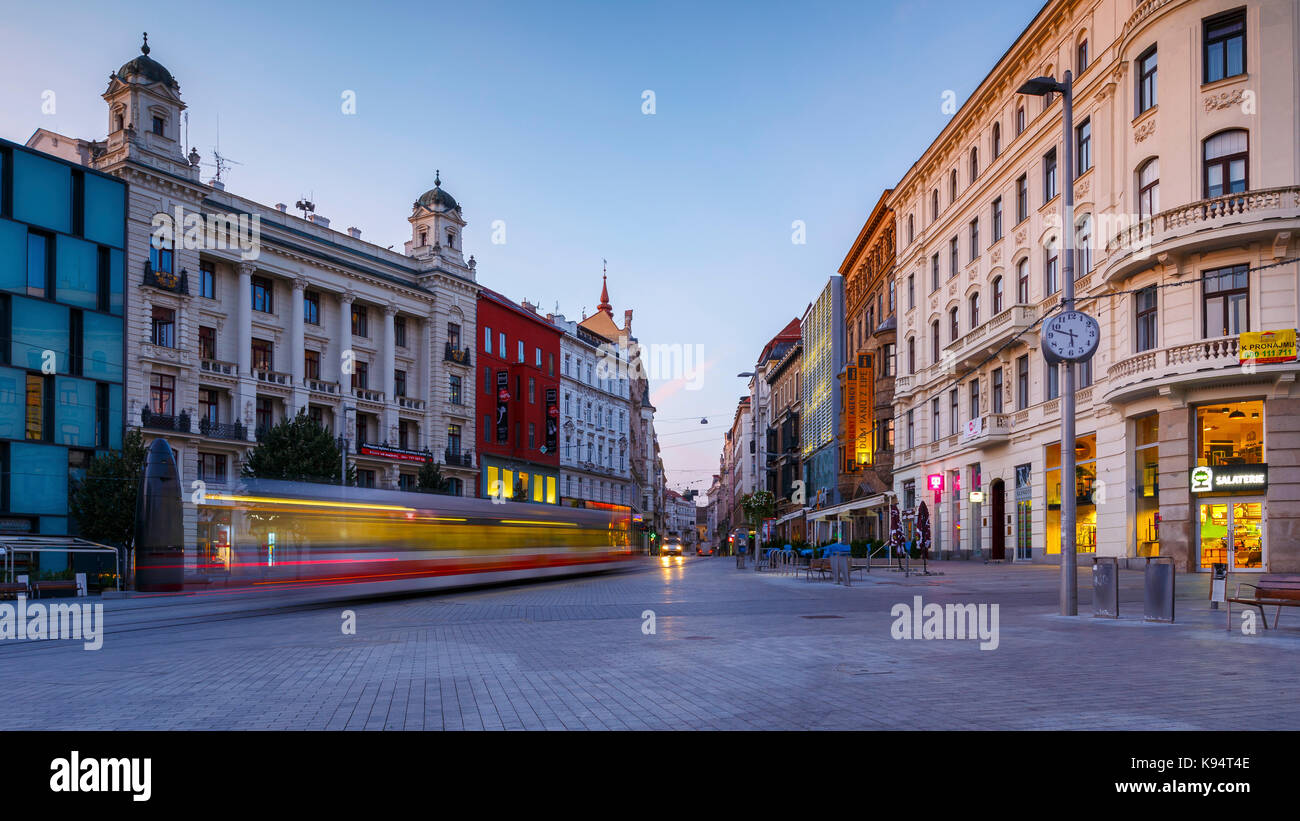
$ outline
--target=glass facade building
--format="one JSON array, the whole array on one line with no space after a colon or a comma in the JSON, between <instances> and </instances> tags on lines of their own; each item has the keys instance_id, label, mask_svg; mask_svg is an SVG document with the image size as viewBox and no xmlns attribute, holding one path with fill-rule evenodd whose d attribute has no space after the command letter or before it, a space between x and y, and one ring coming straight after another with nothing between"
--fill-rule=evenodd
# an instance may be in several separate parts
<instances>
[{"instance_id":1,"label":"glass facade building","mask_svg":"<svg viewBox=\"0 0 1300 821\"><path fill-rule=\"evenodd\" d=\"M76 525L67 518L70 481L80 476L97 452L121 448L124 429L123 392L124 336L123 332L126 184L119 180L0 139L0 533L75 535ZM41 569L66 570L67 554L44 554Z\"/></svg>"}]
</instances>

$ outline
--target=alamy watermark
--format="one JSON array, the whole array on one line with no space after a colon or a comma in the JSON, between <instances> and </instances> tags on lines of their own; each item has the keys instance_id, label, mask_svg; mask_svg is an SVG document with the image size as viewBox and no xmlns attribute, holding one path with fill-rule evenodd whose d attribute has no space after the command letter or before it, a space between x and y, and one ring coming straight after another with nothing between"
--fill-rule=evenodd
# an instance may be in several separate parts
<instances>
[{"instance_id":1,"label":"alamy watermark","mask_svg":"<svg viewBox=\"0 0 1300 821\"><path fill-rule=\"evenodd\" d=\"M996 650L1000 643L999 626L999 604L951 603L944 605L935 603L923 604L922 596L916 595L912 604L900 603L893 605L890 615L894 618L890 634L895 640L916 639L980 640L980 650Z\"/></svg>"},{"instance_id":2,"label":"alamy watermark","mask_svg":"<svg viewBox=\"0 0 1300 821\"><path fill-rule=\"evenodd\" d=\"M40 602L28 602L25 596L20 594L15 603L0 603L0 639L29 640L81 640L85 650L100 650L103 642L103 603L85 604L78 602L62 602L47 604Z\"/></svg>"},{"instance_id":3,"label":"alamy watermark","mask_svg":"<svg viewBox=\"0 0 1300 821\"><path fill-rule=\"evenodd\" d=\"M704 349L702 344L656 343L645 345L621 336L618 343L606 343L600 346L597 356L597 377L601 379L619 380L638 379L684 382L687 390L698 390L703 387Z\"/></svg>"},{"instance_id":4,"label":"alamy watermark","mask_svg":"<svg viewBox=\"0 0 1300 821\"><path fill-rule=\"evenodd\" d=\"M173 214L158 212L151 219L152 229L150 243L153 248L159 250L181 248L188 250L238 250L243 261L255 260L260 256L261 244L260 215L237 214L205 214L194 212L186 214L181 206L176 206Z\"/></svg>"}]
</instances>

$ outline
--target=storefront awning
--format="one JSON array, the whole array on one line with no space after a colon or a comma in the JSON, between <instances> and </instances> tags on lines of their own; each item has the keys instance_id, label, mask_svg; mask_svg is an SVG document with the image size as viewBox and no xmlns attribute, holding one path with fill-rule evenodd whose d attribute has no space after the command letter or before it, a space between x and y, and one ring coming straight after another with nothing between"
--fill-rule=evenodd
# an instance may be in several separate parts
<instances>
[{"instance_id":1,"label":"storefront awning","mask_svg":"<svg viewBox=\"0 0 1300 821\"><path fill-rule=\"evenodd\" d=\"M807 508L802 508L787 514L775 520L774 524L779 525L791 520L804 516L807 511Z\"/></svg>"},{"instance_id":2,"label":"storefront awning","mask_svg":"<svg viewBox=\"0 0 1300 821\"><path fill-rule=\"evenodd\" d=\"M809 515L809 521L835 517L856 510L884 506L887 502L888 496L884 494L877 495L847 502L819 511Z\"/></svg>"}]
</instances>

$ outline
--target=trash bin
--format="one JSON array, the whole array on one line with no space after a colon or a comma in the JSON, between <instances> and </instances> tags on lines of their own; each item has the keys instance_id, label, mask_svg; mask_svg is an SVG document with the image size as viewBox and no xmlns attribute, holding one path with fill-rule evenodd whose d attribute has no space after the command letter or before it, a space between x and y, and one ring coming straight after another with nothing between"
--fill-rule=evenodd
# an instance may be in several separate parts
<instances>
[{"instance_id":1,"label":"trash bin","mask_svg":"<svg viewBox=\"0 0 1300 821\"><path fill-rule=\"evenodd\" d=\"M1212 610L1217 610L1219 603L1226 602L1226 589L1227 567L1227 563L1214 563L1212 566L1212 575L1210 589L1210 606Z\"/></svg>"},{"instance_id":2,"label":"trash bin","mask_svg":"<svg viewBox=\"0 0 1300 821\"><path fill-rule=\"evenodd\" d=\"M1175 569L1172 557L1148 557L1145 569L1144 588L1144 617L1145 621L1174 623Z\"/></svg>"},{"instance_id":3,"label":"trash bin","mask_svg":"<svg viewBox=\"0 0 1300 821\"><path fill-rule=\"evenodd\" d=\"M1094 617L1105 618L1118 618L1118 557L1093 557L1093 583Z\"/></svg>"}]
</instances>

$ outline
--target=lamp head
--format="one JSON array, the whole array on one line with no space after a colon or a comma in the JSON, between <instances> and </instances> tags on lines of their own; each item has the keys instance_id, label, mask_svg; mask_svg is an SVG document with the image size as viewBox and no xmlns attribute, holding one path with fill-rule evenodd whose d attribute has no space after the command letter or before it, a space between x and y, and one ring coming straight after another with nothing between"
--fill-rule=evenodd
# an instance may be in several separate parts
<instances>
[{"instance_id":1,"label":"lamp head","mask_svg":"<svg viewBox=\"0 0 1300 821\"><path fill-rule=\"evenodd\" d=\"M1042 96L1050 92L1059 92L1063 93L1066 89L1064 85L1047 76L1040 76L1027 81L1019 87L1018 93L1036 96Z\"/></svg>"}]
</instances>

